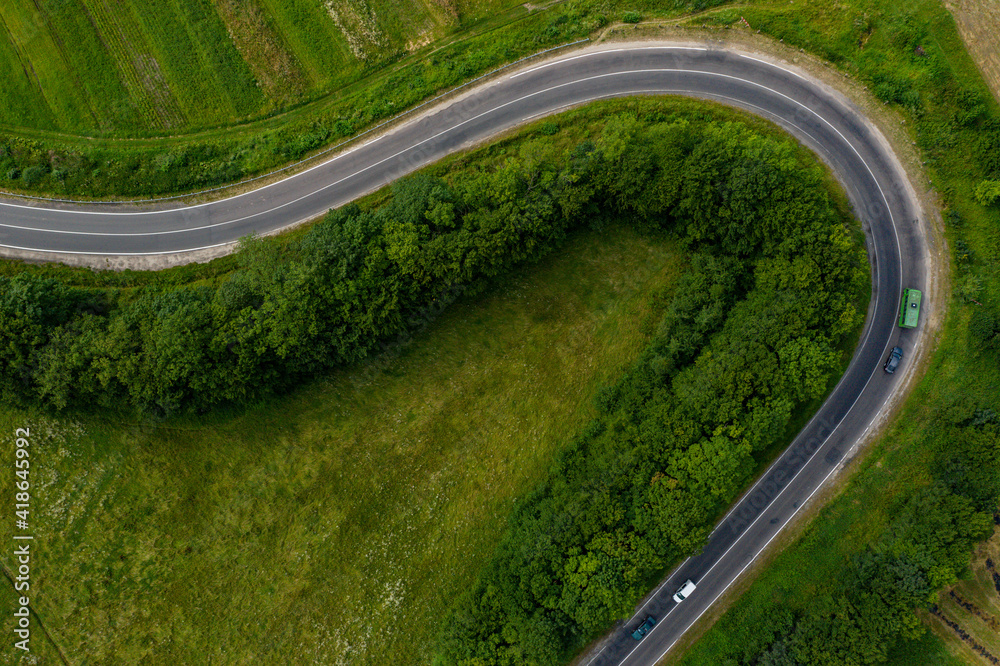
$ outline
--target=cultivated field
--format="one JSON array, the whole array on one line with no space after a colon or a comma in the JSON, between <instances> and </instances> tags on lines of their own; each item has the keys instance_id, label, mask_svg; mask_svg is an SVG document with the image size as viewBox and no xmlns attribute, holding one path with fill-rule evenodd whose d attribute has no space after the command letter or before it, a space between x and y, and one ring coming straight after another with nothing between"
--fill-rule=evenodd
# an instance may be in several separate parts
<instances>
[{"instance_id":1,"label":"cultivated field","mask_svg":"<svg viewBox=\"0 0 1000 666\"><path fill-rule=\"evenodd\" d=\"M990 87L995 97L1000 101L1000 29L1000 0L946 0L945 5L954 16L958 29L969 52L976 61L986 82Z\"/></svg>"},{"instance_id":2,"label":"cultivated field","mask_svg":"<svg viewBox=\"0 0 1000 666\"><path fill-rule=\"evenodd\" d=\"M950 651L966 663L996 664L1000 658L1000 530L992 538L980 546L974 556L970 569L971 577L942 592L940 604L924 617L938 636L944 637Z\"/></svg>"},{"instance_id":3,"label":"cultivated field","mask_svg":"<svg viewBox=\"0 0 1000 666\"><path fill-rule=\"evenodd\" d=\"M173 132L227 124L262 116L320 96L362 76L367 70L516 4L510 0L397 0L176 0L167 3L138 0L63 0L41 3L30 0L11 0L0 4L0 127L56 131L89 135L122 135Z\"/></svg>"}]
</instances>

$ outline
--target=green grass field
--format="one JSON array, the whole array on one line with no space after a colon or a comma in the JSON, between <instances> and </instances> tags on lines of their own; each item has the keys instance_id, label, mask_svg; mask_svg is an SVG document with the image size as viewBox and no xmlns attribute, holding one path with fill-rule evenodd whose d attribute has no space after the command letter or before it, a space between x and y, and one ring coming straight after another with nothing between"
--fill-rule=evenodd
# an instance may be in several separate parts
<instances>
[{"instance_id":1,"label":"green grass field","mask_svg":"<svg viewBox=\"0 0 1000 666\"><path fill-rule=\"evenodd\" d=\"M386 62L487 17L517 5L509 0L457 4L452 0L400 0L175 0L149 3L136 0L63 0L41 3L30 0L13 0L0 6L0 127L55 131L84 135L126 136L147 133L168 133L229 124L263 116L320 96L361 77L373 65Z\"/></svg>"},{"instance_id":2,"label":"green grass field","mask_svg":"<svg viewBox=\"0 0 1000 666\"><path fill-rule=\"evenodd\" d=\"M2 460L11 461L15 427L31 427L35 497L32 518L36 536L35 602L42 617L72 661L99 663L199 663L210 657L226 663L275 663L284 659L333 664L413 663L426 653L441 615L491 552L513 501L542 477L554 453L588 421L597 387L615 379L645 344L654 293L668 291L682 264L674 244L622 228L576 235L561 254L512 277L504 288L456 305L396 357L333 375L259 409L195 421L137 424L91 419L58 419L4 409L0 413ZM11 496L11 474L4 474L0 495ZM3 614L3 633L10 635L10 615ZM12 591L3 585L4 608Z\"/></svg>"}]
</instances>

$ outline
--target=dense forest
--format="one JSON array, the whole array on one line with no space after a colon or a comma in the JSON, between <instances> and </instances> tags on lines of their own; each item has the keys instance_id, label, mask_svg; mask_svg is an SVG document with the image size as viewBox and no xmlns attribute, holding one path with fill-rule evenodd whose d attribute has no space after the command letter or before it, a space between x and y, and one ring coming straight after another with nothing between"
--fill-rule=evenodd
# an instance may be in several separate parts
<instances>
[{"instance_id":1,"label":"dense forest","mask_svg":"<svg viewBox=\"0 0 1000 666\"><path fill-rule=\"evenodd\" d=\"M561 454L546 482L517 507L506 535L480 580L455 607L442 636L442 664L561 664L588 640L631 612L658 574L702 545L717 517L747 483L769 449L783 440L795 410L823 395L840 361L836 346L861 323L856 297L866 288L866 259L833 209L816 170L797 161L788 144L745 132L734 125L655 123L645 128L619 121L608 126L595 151L574 153L570 165L585 157L599 160L588 177L608 209L679 234L692 252L690 266L670 300L650 346L625 378L599 395L597 419Z\"/></svg>"}]
</instances>

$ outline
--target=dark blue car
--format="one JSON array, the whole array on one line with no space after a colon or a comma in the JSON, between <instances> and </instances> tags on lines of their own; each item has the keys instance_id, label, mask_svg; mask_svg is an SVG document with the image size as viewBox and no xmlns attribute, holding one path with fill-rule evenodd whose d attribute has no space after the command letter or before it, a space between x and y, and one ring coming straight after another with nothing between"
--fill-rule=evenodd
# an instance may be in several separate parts
<instances>
[{"instance_id":1,"label":"dark blue car","mask_svg":"<svg viewBox=\"0 0 1000 666\"><path fill-rule=\"evenodd\" d=\"M895 372L903 355L903 351L901 347L897 346L892 349L892 350L889 358L884 365L885 372L891 374Z\"/></svg>"},{"instance_id":2,"label":"dark blue car","mask_svg":"<svg viewBox=\"0 0 1000 666\"><path fill-rule=\"evenodd\" d=\"M632 637L636 640L641 640L650 630L656 623L656 619L651 615L646 617L642 624L632 633Z\"/></svg>"}]
</instances>

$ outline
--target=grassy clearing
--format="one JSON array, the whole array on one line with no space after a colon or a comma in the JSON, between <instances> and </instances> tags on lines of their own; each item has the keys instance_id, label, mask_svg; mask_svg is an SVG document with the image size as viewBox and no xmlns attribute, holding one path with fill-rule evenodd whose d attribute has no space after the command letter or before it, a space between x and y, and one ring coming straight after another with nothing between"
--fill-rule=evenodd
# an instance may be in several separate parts
<instances>
[{"instance_id":1,"label":"grassy clearing","mask_svg":"<svg viewBox=\"0 0 1000 666\"><path fill-rule=\"evenodd\" d=\"M4 460L11 461L13 428L31 425L36 495L33 517L39 546L36 599L40 613L72 659L125 663L153 660L192 663L209 657L230 663L271 662L288 657L324 663L412 663L425 653L441 614L490 553L513 501L541 478L553 454L589 419L597 386L615 378L645 344L652 293L669 289L681 265L673 244L620 228L574 236L562 253L512 278L507 287L455 307L394 359L327 378L263 408L204 420L145 424L49 418L5 409L0 415ZM1 493L13 492L6 474Z\"/></svg>"}]
</instances>

